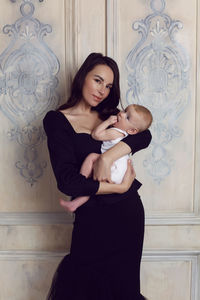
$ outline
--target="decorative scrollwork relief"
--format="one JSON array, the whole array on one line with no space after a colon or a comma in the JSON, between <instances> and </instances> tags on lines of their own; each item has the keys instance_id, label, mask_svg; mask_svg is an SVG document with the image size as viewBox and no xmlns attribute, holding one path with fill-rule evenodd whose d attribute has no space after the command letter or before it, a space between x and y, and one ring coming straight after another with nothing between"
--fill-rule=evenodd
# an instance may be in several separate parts
<instances>
[{"instance_id":1,"label":"decorative scrollwork relief","mask_svg":"<svg viewBox=\"0 0 200 300\"><path fill-rule=\"evenodd\" d=\"M186 107L190 99L189 82L188 78L189 68L189 60L182 46L175 40L175 32L183 27L182 23L176 20L172 20L169 15L164 13L165 5L165 0L151 0L150 4L153 13L148 15L144 20L133 22L133 30L137 31L142 36L137 45L131 50L127 57L128 83L128 88L126 96L127 103L138 103L149 108L153 115L154 120L151 129L153 138L151 145L152 152L144 160L144 165L150 175L158 184L171 173L172 167L175 163L174 159L170 156L167 150L167 146L173 139L182 136L182 129L178 127L178 119Z\"/></svg>"},{"instance_id":2,"label":"decorative scrollwork relief","mask_svg":"<svg viewBox=\"0 0 200 300\"><path fill-rule=\"evenodd\" d=\"M8 132L9 138L16 141L24 150L24 161L17 161L16 166L19 170L21 175L32 185L43 175L43 170L46 166L46 162L41 162L38 153L38 148L45 138L41 124L41 120L46 112L48 110L56 108L59 102L59 96L56 90L58 83L57 75L60 67L58 59L44 41L44 37L53 30L49 24L43 24L37 19L33 17L35 7L31 0L23 0L20 6L20 10L22 17L13 24L4 26L3 32L11 37L10 43L0 56L0 109L14 125L16 127Z\"/></svg>"},{"instance_id":3,"label":"decorative scrollwork relief","mask_svg":"<svg viewBox=\"0 0 200 300\"><path fill-rule=\"evenodd\" d=\"M14 3L18 0L9 0ZM39 2L43 2L45 0L39 0ZM28 0L27 0L25 1L30 1Z\"/></svg>"}]
</instances>

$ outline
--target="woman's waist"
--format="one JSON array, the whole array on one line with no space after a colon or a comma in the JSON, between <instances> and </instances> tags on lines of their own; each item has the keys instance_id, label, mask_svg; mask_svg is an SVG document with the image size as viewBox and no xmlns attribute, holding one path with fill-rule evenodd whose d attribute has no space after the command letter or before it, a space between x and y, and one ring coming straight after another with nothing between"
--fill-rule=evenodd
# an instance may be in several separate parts
<instances>
[{"instance_id":1,"label":"woman's waist","mask_svg":"<svg viewBox=\"0 0 200 300\"><path fill-rule=\"evenodd\" d=\"M110 194L94 195L90 197L89 201L84 204L84 205L89 206L99 206L112 204L126 199L129 198L138 197L138 190L141 186L142 185L136 178L133 183L127 192L120 194L114 193Z\"/></svg>"}]
</instances>

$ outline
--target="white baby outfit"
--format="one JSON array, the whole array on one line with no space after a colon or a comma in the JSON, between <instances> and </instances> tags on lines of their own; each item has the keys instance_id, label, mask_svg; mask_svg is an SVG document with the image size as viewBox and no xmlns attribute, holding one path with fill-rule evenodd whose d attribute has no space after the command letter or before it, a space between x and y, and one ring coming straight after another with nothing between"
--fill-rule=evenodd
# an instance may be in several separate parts
<instances>
[{"instance_id":1,"label":"white baby outfit","mask_svg":"<svg viewBox=\"0 0 200 300\"><path fill-rule=\"evenodd\" d=\"M115 183L120 184L122 181L127 168L127 160L129 159L129 155L126 155L116 160L113 164L111 168L111 180ZM117 138L113 140L104 141L102 144L101 149L101 153L103 153L112 147L119 142L128 135L126 131L113 127L111 128L113 129L124 134L124 136Z\"/></svg>"}]
</instances>

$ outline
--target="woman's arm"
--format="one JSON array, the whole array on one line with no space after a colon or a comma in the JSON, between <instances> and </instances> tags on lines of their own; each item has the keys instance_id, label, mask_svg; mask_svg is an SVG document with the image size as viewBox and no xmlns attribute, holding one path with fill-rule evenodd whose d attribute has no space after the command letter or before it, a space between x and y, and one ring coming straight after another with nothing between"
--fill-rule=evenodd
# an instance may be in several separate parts
<instances>
[{"instance_id":1,"label":"woman's arm","mask_svg":"<svg viewBox=\"0 0 200 300\"><path fill-rule=\"evenodd\" d=\"M133 167L132 164L131 160L128 160L127 163L127 169L123 179L121 183L119 184L104 182L100 182L99 188L97 192L97 194L107 194L116 193L120 194L124 193L129 190L134 180L136 175Z\"/></svg>"},{"instance_id":2,"label":"woman's arm","mask_svg":"<svg viewBox=\"0 0 200 300\"><path fill-rule=\"evenodd\" d=\"M110 176L110 170L112 165L114 161L123 156L130 153L134 154L136 152L147 147L150 144L151 140L151 134L149 130L145 130L145 131L139 133L135 135L130 135L125 138L121 141L108 150L102 154L100 155L99 159L95 162L94 166L93 175L94 180L105 181L112 182Z\"/></svg>"},{"instance_id":3,"label":"woman's arm","mask_svg":"<svg viewBox=\"0 0 200 300\"><path fill-rule=\"evenodd\" d=\"M57 183L58 189L65 194L73 197L84 196L89 196L93 195L97 193L99 194L122 193L128 190L130 184L134 179L130 172L128 173L126 182L124 182L121 186L117 186L117 184L99 183L99 181L91 178L87 178L79 173L80 172L74 152L72 132L71 133L71 128L67 128L66 121L59 113L52 111L46 115L43 122L45 131L47 135L47 139L50 158L52 166Z\"/></svg>"},{"instance_id":4,"label":"woman's arm","mask_svg":"<svg viewBox=\"0 0 200 300\"><path fill-rule=\"evenodd\" d=\"M54 174L56 178L58 189L65 194L69 196L75 197L82 196L88 196L96 194L96 193L99 188L99 182L81 175L80 172L76 157L74 153L73 138L73 133L67 122L64 118L66 118L59 113L54 111L50 111L45 117L43 122L45 131L47 136L47 141L51 163Z\"/></svg>"},{"instance_id":5,"label":"woman's arm","mask_svg":"<svg viewBox=\"0 0 200 300\"><path fill-rule=\"evenodd\" d=\"M122 143L124 143L128 146L129 146L129 154L130 152L133 154L138 151L144 149L148 147L150 143L152 138L151 133L148 129L146 130L138 133L134 135L129 135L123 139ZM127 152L128 150L124 148L124 152Z\"/></svg>"}]
</instances>

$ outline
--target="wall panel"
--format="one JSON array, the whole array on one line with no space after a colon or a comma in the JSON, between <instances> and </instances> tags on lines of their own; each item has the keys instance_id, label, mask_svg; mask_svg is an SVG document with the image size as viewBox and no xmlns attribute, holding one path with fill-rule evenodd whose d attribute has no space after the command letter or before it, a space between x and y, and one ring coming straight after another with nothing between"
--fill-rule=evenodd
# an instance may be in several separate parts
<instances>
[{"instance_id":1,"label":"wall panel","mask_svg":"<svg viewBox=\"0 0 200 300\"><path fill-rule=\"evenodd\" d=\"M89 0L86 2L80 0L76 0L77 4L77 33L76 31L77 39L77 49L78 65L80 65L83 61L88 55L88 54L92 52L96 52L105 53L105 25L106 27L105 18L105 12L106 6L105 1Z\"/></svg>"},{"instance_id":2,"label":"wall panel","mask_svg":"<svg viewBox=\"0 0 200 300\"><path fill-rule=\"evenodd\" d=\"M0 200L2 212L31 212L60 210L57 199L60 195L57 191L54 177L50 166L44 133L42 129L42 119L47 111L57 106L66 92L65 61L65 26L64 1L60 1L58 6L51 0L46 3L39 3L39 1L34 1L32 6L27 2L18 1L15 3L3 0L1 4L1 17L2 38L0 59L1 69L0 80L1 90L0 94L1 110L1 125L0 138L1 146L0 157L2 162L1 175L2 179L1 186L1 198ZM35 30L34 24L39 27L39 31ZM5 10L9 12L5 20ZM48 14L44 13L48 10ZM21 24L19 28L17 24Z\"/></svg>"},{"instance_id":3,"label":"wall panel","mask_svg":"<svg viewBox=\"0 0 200 300\"><path fill-rule=\"evenodd\" d=\"M145 183L140 192L143 197L146 210L149 215L154 214L193 213L195 205L194 191L194 172L196 163L195 156L195 127L196 113L195 84L196 60L195 52L196 46L196 0L181 6L179 2L161 1L166 4L160 12L153 10L155 1L148 2L131 1L131 7L128 1L118 1L119 18L118 25L119 34L118 53L118 59L121 70L123 103L126 105L133 102L145 105L151 109L155 121L152 126L153 140L149 149L136 154L134 162L138 177ZM174 5L179 12L175 16ZM167 19L169 23L167 28L165 23ZM156 61L156 56L161 58ZM185 98L182 93L184 88ZM171 34L174 27L174 35ZM175 78L179 78L176 82Z\"/></svg>"},{"instance_id":4,"label":"wall panel","mask_svg":"<svg viewBox=\"0 0 200 300\"><path fill-rule=\"evenodd\" d=\"M193 299L197 300L199 295L198 293L199 279L199 267L198 256L193 253L182 253L179 251L172 253L163 251L165 252L152 253L152 255L147 254L143 256L142 269L142 288L144 295L148 295L149 299L175 299L185 299L183 300Z\"/></svg>"},{"instance_id":5,"label":"wall panel","mask_svg":"<svg viewBox=\"0 0 200 300\"><path fill-rule=\"evenodd\" d=\"M28 300L45 299L47 294L52 277L56 267L60 261L63 255L53 256L47 253L45 255L41 253L34 253L30 254L22 253L10 253L0 253L0 262L1 266L0 270L0 279L1 283L0 298L1 300L5 299L14 300Z\"/></svg>"}]
</instances>

